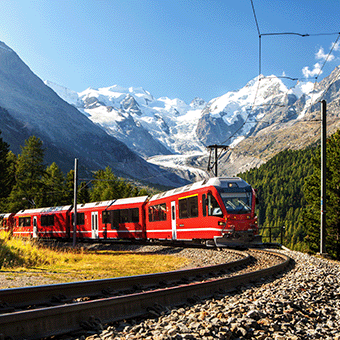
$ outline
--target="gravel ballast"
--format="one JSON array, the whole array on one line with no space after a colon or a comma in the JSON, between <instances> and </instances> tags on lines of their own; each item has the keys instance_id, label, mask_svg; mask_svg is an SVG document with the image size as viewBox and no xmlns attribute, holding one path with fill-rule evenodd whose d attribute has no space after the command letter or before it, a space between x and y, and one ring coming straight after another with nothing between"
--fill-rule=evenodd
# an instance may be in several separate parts
<instances>
[{"instance_id":1,"label":"gravel ballast","mask_svg":"<svg viewBox=\"0 0 340 340\"><path fill-rule=\"evenodd\" d=\"M190 306L185 306L171 310L163 309L153 311L155 317L141 320L127 320L97 331L93 330L76 338L89 340L110 339L144 339L153 340L188 339L239 339L280 340L289 339L293 340L304 339L340 339L340 263L292 251L281 251L293 259L295 263L289 270L275 278L265 279L261 282L238 288L233 291ZM96 324L99 329L102 325Z\"/></svg>"},{"instance_id":2,"label":"gravel ballast","mask_svg":"<svg viewBox=\"0 0 340 340\"><path fill-rule=\"evenodd\" d=\"M170 309L159 306L150 311L147 318L127 320L107 326L101 324L99 320L84 320L85 330L80 333L62 337L62 339L101 340L119 339L124 340L134 339L159 340L182 339L255 339L266 340L331 339L340 340L340 263L297 252L282 249L281 252L292 258L294 263L282 274L253 283L245 287L237 287L232 291L216 294L214 298L189 304L184 304L178 308ZM210 249L188 249L170 248L159 246L146 246L130 250L161 254L172 254L178 256L184 256L190 259L190 266L203 266L236 260L240 257L225 250L217 251ZM24 286L28 283L23 276L18 282Z\"/></svg>"}]
</instances>

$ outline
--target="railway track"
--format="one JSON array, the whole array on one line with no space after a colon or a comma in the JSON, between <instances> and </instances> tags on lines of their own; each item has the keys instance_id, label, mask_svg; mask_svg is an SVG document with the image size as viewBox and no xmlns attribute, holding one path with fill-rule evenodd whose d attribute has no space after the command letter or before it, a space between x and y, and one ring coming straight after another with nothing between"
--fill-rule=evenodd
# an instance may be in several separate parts
<instances>
[{"instance_id":1,"label":"railway track","mask_svg":"<svg viewBox=\"0 0 340 340\"><path fill-rule=\"evenodd\" d=\"M173 306L180 305L187 301L194 300L195 295L201 298L209 297L217 291L225 291L276 273L284 269L289 264L289 258L283 254L259 250L252 250L247 252L235 251L243 257L239 260L213 266L175 271L171 272L101 280L85 281L81 282L23 288L0 290L0 300L3 307L0 313L0 336L16 339L38 339L79 330L86 321L95 318L99 319L102 323L108 323L120 320L144 315L156 305L167 306Z\"/></svg>"}]
</instances>

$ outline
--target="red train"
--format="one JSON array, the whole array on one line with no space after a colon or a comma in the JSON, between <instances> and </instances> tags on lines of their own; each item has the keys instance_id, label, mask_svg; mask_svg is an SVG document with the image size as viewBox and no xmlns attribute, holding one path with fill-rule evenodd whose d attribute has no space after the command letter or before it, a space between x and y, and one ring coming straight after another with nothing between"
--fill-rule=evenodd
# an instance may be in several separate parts
<instances>
[{"instance_id":1,"label":"red train","mask_svg":"<svg viewBox=\"0 0 340 340\"><path fill-rule=\"evenodd\" d=\"M12 230L14 223L14 213L1 213L0 216L0 230L8 231Z\"/></svg>"},{"instance_id":2,"label":"red train","mask_svg":"<svg viewBox=\"0 0 340 340\"><path fill-rule=\"evenodd\" d=\"M157 194L150 198L146 196L89 203L77 206L77 218L76 237L80 239L128 239L151 240L191 241L219 245L228 244L232 242L260 242L255 211L256 194L254 189L241 178L224 178L216 177ZM25 210L12 215L14 222L11 227L12 235L37 238L73 238L73 206L64 206Z\"/></svg>"}]
</instances>

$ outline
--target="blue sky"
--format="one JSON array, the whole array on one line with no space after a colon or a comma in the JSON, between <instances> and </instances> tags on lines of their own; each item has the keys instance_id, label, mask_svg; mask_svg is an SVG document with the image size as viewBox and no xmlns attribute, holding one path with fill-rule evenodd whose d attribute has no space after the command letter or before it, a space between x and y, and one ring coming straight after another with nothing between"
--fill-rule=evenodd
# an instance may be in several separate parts
<instances>
[{"instance_id":1,"label":"blue sky","mask_svg":"<svg viewBox=\"0 0 340 340\"><path fill-rule=\"evenodd\" d=\"M106 87L116 84L126 87L142 87L157 98L163 96L182 99L188 103L197 96L208 101L225 93L242 87L259 74L259 40L250 0L67 0L2 0L0 10L0 40L16 51L26 64L43 80L49 80L79 92L89 87ZM303 34L330 33L340 32L340 0L253 0L261 34L277 32L294 32ZM264 75L285 75L300 79L308 75L313 80L338 35L323 35L303 38L296 36L262 36L262 49L261 68ZM334 67L340 65L338 45L319 79L330 74ZM285 85L294 86L294 82L288 81Z\"/></svg>"}]
</instances>

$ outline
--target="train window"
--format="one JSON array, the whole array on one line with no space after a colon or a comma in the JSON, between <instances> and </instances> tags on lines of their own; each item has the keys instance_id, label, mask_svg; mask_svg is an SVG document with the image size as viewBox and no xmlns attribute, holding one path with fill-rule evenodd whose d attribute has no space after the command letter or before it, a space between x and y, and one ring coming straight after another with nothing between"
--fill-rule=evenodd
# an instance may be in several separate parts
<instances>
[{"instance_id":1,"label":"train window","mask_svg":"<svg viewBox=\"0 0 340 340\"><path fill-rule=\"evenodd\" d=\"M20 217L19 220L19 227L30 227L31 225L31 217Z\"/></svg>"},{"instance_id":2,"label":"train window","mask_svg":"<svg viewBox=\"0 0 340 340\"><path fill-rule=\"evenodd\" d=\"M103 221L104 224L109 223L111 223L111 229L119 229L119 223L139 223L139 208L133 208L129 209L122 209L106 211L103 211L102 215Z\"/></svg>"},{"instance_id":3,"label":"train window","mask_svg":"<svg viewBox=\"0 0 340 340\"><path fill-rule=\"evenodd\" d=\"M223 216L223 214L221 208L218 203L214 196L213 196L210 194L208 194L208 215L211 216Z\"/></svg>"},{"instance_id":4,"label":"train window","mask_svg":"<svg viewBox=\"0 0 340 340\"><path fill-rule=\"evenodd\" d=\"M85 214L83 213L77 213L77 225L84 225L85 223Z\"/></svg>"},{"instance_id":5,"label":"train window","mask_svg":"<svg viewBox=\"0 0 340 340\"><path fill-rule=\"evenodd\" d=\"M202 204L203 216L206 216L206 212L207 214L206 210L207 206L206 194L203 194L202 197Z\"/></svg>"},{"instance_id":6,"label":"train window","mask_svg":"<svg viewBox=\"0 0 340 340\"><path fill-rule=\"evenodd\" d=\"M120 210L112 210L114 211L110 211L111 221L111 229L119 229L120 217Z\"/></svg>"},{"instance_id":7,"label":"train window","mask_svg":"<svg viewBox=\"0 0 340 340\"><path fill-rule=\"evenodd\" d=\"M41 218L41 226L53 226L54 224L54 215L42 215Z\"/></svg>"},{"instance_id":8,"label":"train window","mask_svg":"<svg viewBox=\"0 0 340 340\"><path fill-rule=\"evenodd\" d=\"M134 208L130 209L121 209L116 212L119 212L119 223L138 223L139 221L139 209L137 208Z\"/></svg>"},{"instance_id":9,"label":"train window","mask_svg":"<svg viewBox=\"0 0 340 340\"><path fill-rule=\"evenodd\" d=\"M149 216L149 220L150 222L157 221L164 221L167 219L166 208L166 204L164 203L162 204L154 205L149 207L148 212Z\"/></svg>"},{"instance_id":10,"label":"train window","mask_svg":"<svg viewBox=\"0 0 340 340\"><path fill-rule=\"evenodd\" d=\"M194 196L188 197L180 199L179 200L179 218L191 218L198 217L198 196L196 195Z\"/></svg>"},{"instance_id":11,"label":"train window","mask_svg":"<svg viewBox=\"0 0 340 340\"><path fill-rule=\"evenodd\" d=\"M102 214L102 223L105 224L110 223L110 212L108 211L103 211Z\"/></svg>"},{"instance_id":12,"label":"train window","mask_svg":"<svg viewBox=\"0 0 340 340\"><path fill-rule=\"evenodd\" d=\"M185 199L179 199L179 218L186 218L190 217L188 215L187 204L187 200Z\"/></svg>"},{"instance_id":13,"label":"train window","mask_svg":"<svg viewBox=\"0 0 340 340\"><path fill-rule=\"evenodd\" d=\"M192 217L198 217L198 196L194 196L187 199L188 205L188 212L191 218Z\"/></svg>"},{"instance_id":14,"label":"train window","mask_svg":"<svg viewBox=\"0 0 340 340\"><path fill-rule=\"evenodd\" d=\"M224 204L228 213L235 214L242 214L249 213L251 212L252 198L252 193L250 192L242 192L236 193L221 193L221 196Z\"/></svg>"},{"instance_id":15,"label":"train window","mask_svg":"<svg viewBox=\"0 0 340 340\"><path fill-rule=\"evenodd\" d=\"M120 223L125 223L129 222L129 209L124 209L120 210L120 217L119 219Z\"/></svg>"},{"instance_id":16,"label":"train window","mask_svg":"<svg viewBox=\"0 0 340 340\"><path fill-rule=\"evenodd\" d=\"M136 223L140 222L139 221L139 209L137 208L132 208L134 209L130 209L131 213L131 222Z\"/></svg>"},{"instance_id":17,"label":"train window","mask_svg":"<svg viewBox=\"0 0 340 340\"><path fill-rule=\"evenodd\" d=\"M83 213L77 213L77 225L84 225L85 223L85 214ZM72 225L74 221L74 213L72 213Z\"/></svg>"}]
</instances>

